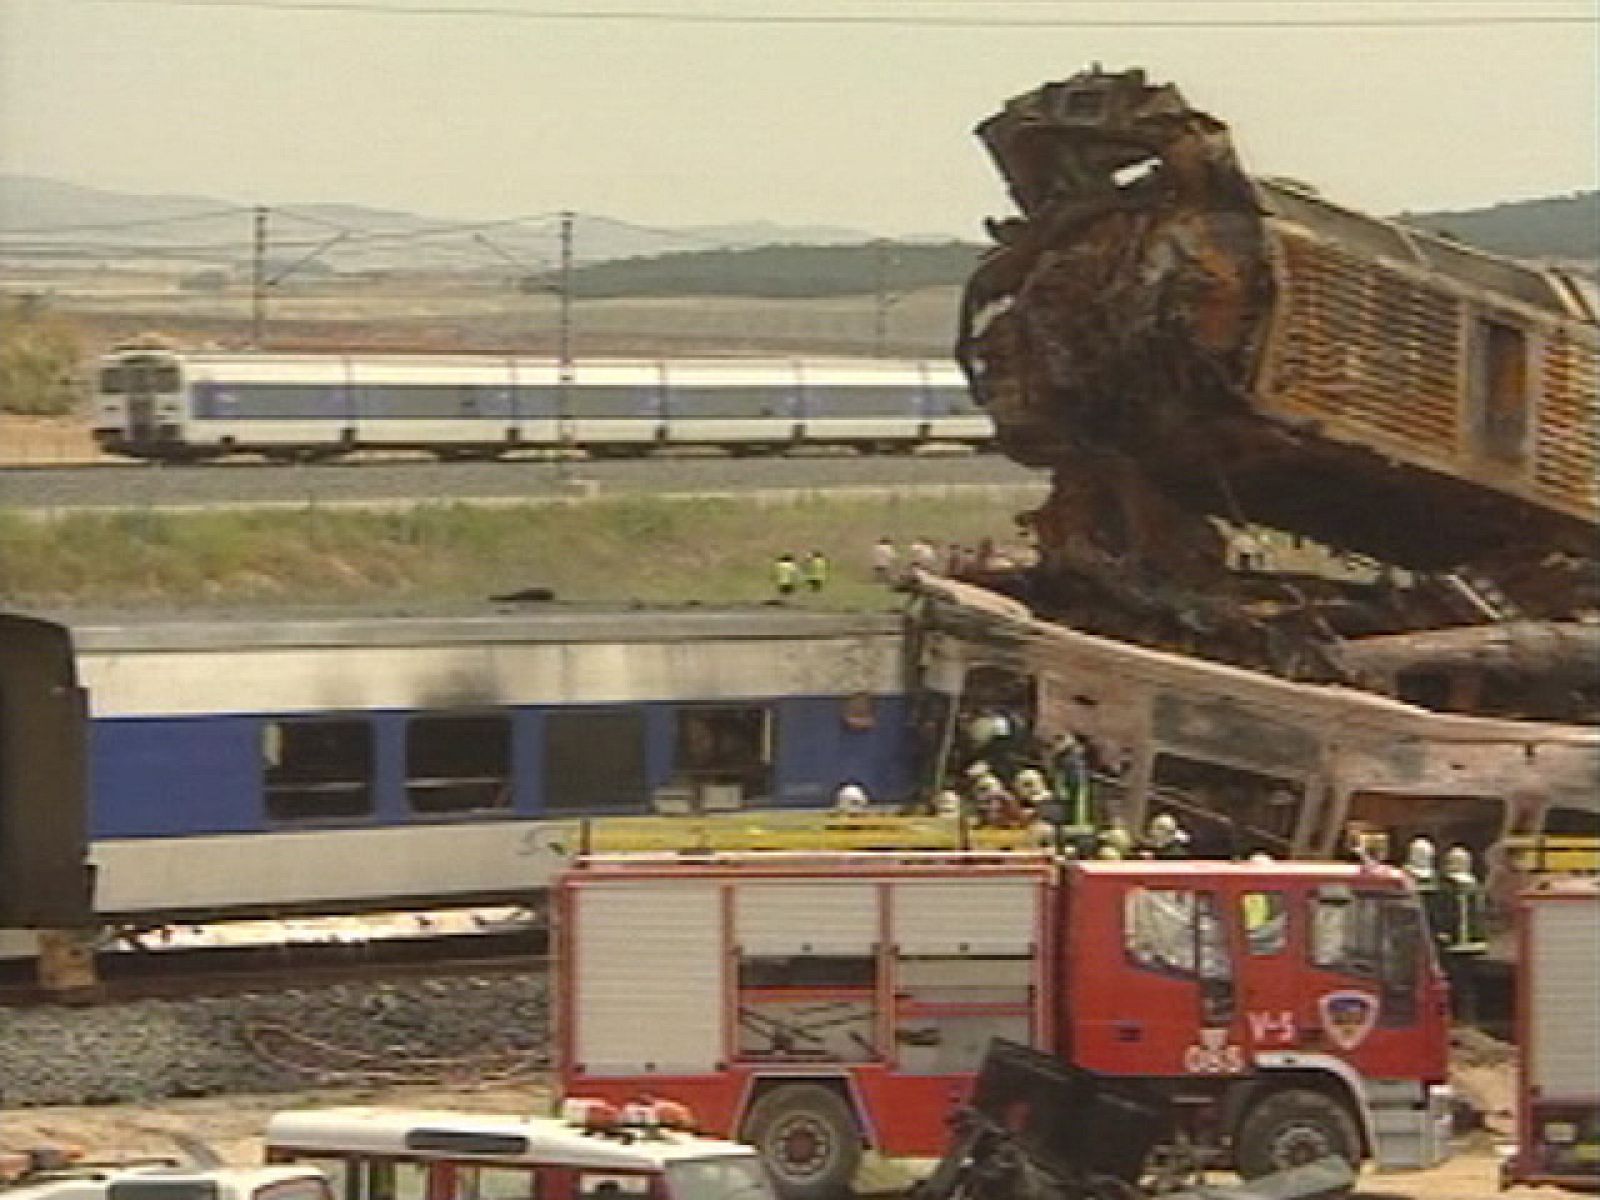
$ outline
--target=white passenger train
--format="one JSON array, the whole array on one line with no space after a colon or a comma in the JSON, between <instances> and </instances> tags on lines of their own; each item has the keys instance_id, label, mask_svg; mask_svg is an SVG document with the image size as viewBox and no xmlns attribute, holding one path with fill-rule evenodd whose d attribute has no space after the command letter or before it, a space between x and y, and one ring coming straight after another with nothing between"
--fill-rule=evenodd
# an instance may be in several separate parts
<instances>
[{"instance_id":1,"label":"white passenger train","mask_svg":"<svg viewBox=\"0 0 1600 1200\"><path fill-rule=\"evenodd\" d=\"M581 450L593 455L642 455L663 447L716 447L739 453L780 453L802 446L845 446L867 451L905 451L930 442L985 447L993 438L992 422L973 401L960 370L951 362L868 359L763 359L584 360L564 372L555 360L506 357L232 353L196 354L141 348L114 351L100 362L94 411L94 436L108 451L156 460L200 459L250 451L285 461L329 457L361 449L421 450L443 457L496 457L526 449Z\"/></svg>"}]
</instances>

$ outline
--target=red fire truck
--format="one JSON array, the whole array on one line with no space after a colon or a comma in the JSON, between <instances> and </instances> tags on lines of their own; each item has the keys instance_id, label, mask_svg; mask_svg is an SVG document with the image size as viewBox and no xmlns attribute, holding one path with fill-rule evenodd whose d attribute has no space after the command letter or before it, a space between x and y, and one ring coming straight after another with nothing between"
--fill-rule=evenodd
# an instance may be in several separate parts
<instances>
[{"instance_id":1,"label":"red fire truck","mask_svg":"<svg viewBox=\"0 0 1600 1200\"><path fill-rule=\"evenodd\" d=\"M868 1148L890 1157L936 1156L990 1039L1027 1044L1084 1069L1157 1089L1182 1120L1182 1137L1252 1178L1331 1153L1396 1169L1432 1166L1446 1154L1449 1100L1446 1079L1448 999L1417 900L1401 874L1389 868L1295 863L1135 862L1061 863L1037 854L876 854L641 856L581 860L558 883L559 1054L563 1089L620 1103L651 1095L688 1103L706 1129L756 1144L786 1197L813 1200L847 1183Z\"/></svg>"},{"instance_id":2,"label":"red fire truck","mask_svg":"<svg viewBox=\"0 0 1600 1200\"><path fill-rule=\"evenodd\" d=\"M1506 1183L1553 1184L1586 1191L1600 1191L1600 883L1593 879L1552 878L1519 897L1517 911L1517 959L1518 963L1517 1042L1521 1052L1516 1149L1503 1170Z\"/></svg>"}]
</instances>

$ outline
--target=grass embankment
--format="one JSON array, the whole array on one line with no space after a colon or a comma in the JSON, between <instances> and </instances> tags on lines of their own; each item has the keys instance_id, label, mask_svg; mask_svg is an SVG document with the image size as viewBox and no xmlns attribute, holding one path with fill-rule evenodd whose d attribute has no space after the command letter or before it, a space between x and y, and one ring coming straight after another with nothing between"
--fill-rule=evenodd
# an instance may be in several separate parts
<instances>
[{"instance_id":1,"label":"grass embankment","mask_svg":"<svg viewBox=\"0 0 1600 1200\"><path fill-rule=\"evenodd\" d=\"M871 544L885 534L903 544L917 535L970 545L987 536L1010 543L1019 502L1002 492L976 491L947 497L805 498L779 503L724 499L633 498L499 508L443 503L390 513L322 509L237 511L185 514L134 511L38 519L0 512L0 605L7 607L72 607L164 609L318 605L418 608L483 603L490 595L548 587L559 604L612 605L751 604L773 598L769 567L776 554L821 549L833 562L833 578L822 594L796 597L796 606L840 610L881 609L892 603L869 576Z\"/></svg>"}]
</instances>

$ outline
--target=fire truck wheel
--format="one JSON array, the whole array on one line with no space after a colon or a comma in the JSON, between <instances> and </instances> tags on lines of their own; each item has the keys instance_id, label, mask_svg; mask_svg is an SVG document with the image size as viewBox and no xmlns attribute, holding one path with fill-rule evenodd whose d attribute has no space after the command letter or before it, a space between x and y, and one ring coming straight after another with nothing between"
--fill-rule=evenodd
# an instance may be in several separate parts
<instances>
[{"instance_id":1,"label":"fire truck wheel","mask_svg":"<svg viewBox=\"0 0 1600 1200\"><path fill-rule=\"evenodd\" d=\"M1354 1119L1346 1106L1325 1093L1307 1089L1288 1089L1274 1092L1254 1104L1241 1123L1236 1141L1236 1164L1240 1175L1249 1180L1308 1163L1330 1155L1341 1157L1354 1166L1361 1164L1360 1138Z\"/></svg>"},{"instance_id":2,"label":"fire truck wheel","mask_svg":"<svg viewBox=\"0 0 1600 1200\"><path fill-rule=\"evenodd\" d=\"M846 1193L862 1158L861 1138L851 1110L835 1091L817 1084L794 1084L777 1088L763 1096L752 1109L745 1124L744 1139L758 1149L771 1171L782 1200L831 1200Z\"/></svg>"}]
</instances>

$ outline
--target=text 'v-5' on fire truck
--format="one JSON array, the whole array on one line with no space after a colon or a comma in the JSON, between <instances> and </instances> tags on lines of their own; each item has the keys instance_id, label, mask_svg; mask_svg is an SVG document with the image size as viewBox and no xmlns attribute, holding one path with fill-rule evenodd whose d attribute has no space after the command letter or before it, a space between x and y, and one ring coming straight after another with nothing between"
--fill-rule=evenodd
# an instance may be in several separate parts
<instances>
[{"instance_id":1,"label":"text 'v-5' on fire truck","mask_svg":"<svg viewBox=\"0 0 1600 1200\"><path fill-rule=\"evenodd\" d=\"M891 1157L937 1157L991 1038L1029 1045L1073 1066L1156 1090L1174 1114L1172 1142L1206 1148L1210 1163L1253 1178L1330 1155L1395 1169L1430 1167L1446 1155L1448 1000L1418 901L1403 875L1392 868L1294 863L1140 862L1063 863L1037 854L897 854L883 853L599 857L580 860L558 883L559 1058L563 1091L621 1103L649 1094L689 1104L705 1129L755 1144L788 1200L815 1200L848 1184L866 1149Z\"/></svg>"}]
</instances>

